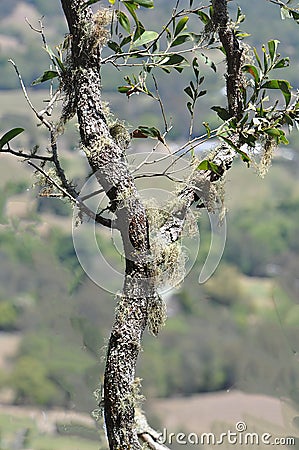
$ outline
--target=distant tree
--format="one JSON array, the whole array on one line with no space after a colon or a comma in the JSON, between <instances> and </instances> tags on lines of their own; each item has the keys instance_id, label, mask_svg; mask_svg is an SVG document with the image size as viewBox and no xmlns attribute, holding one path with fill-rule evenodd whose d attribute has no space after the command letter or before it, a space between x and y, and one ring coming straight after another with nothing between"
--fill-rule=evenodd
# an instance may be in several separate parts
<instances>
[{"instance_id":1,"label":"distant tree","mask_svg":"<svg viewBox=\"0 0 299 450\"><path fill-rule=\"evenodd\" d=\"M50 136L50 147L48 153L36 148L26 152L12 149L10 141L24 130L15 127L0 139L0 150L24 158L32 166L40 178L42 196L60 196L72 202L78 209L80 218L88 217L100 226L117 229L121 236L125 254L125 269L123 289L118 298L115 320L108 345L102 402L110 449L141 449L140 439L153 449L166 448L158 442L158 434L148 426L146 420L137 407L140 396L135 371L143 333L146 325L155 336L164 324L166 316L165 307L157 289L161 282L175 282L176 274L183 271L180 243L192 205L213 211L219 206L217 187L238 156L249 166L259 164L261 175L265 173L270 164L273 151L279 144L288 144L284 128L291 128L298 123L298 97L292 94L289 81L271 76L273 72L289 65L289 59L278 54L278 41L272 39L258 51L242 41L247 35L239 29L245 18L239 7L229 16L226 0L212 0L207 7L190 0L181 7L180 0L172 1L169 21L158 31L147 29L140 20L139 8L154 8L153 0L108 0L109 5L93 12L92 7L98 0L60 0L70 30L63 43L53 51L48 47L42 24L38 31L51 60L51 66L34 84L57 79L59 83L56 91L51 93L47 106L39 112L31 102L17 66L12 62L19 77L25 97L40 123L48 129ZM160 108L163 131L149 124L137 126L130 134L121 119L112 119L102 99L101 68L109 63L117 69L132 68L133 74L125 76L125 84L117 90L128 99L142 93L157 102ZM81 140L80 144L92 173L108 198L108 206L102 212L94 212L67 177L58 151L59 137L63 132L64 126L75 114L77 116ZM177 182L176 200L164 207L167 212L152 218L136 187L135 178L149 176L138 172L141 166L146 167L158 146L164 149L163 161L167 163L163 171L148 175L176 181L178 177L174 168L183 153L189 158L189 174ZM159 74L163 71L171 74L174 70L180 73L190 67L190 81L182 94L182 101L187 97L187 112L190 116L189 137L179 149L172 150L167 141L171 126L158 89ZM226 87L227 105L212 107L221 120L221 125L214 130L204 121L205 133L201 136L194 136L193 130L197 115L197 102L208 92L203 88L204 78L200 72L201 64L206 64L216 71L216 64L210 60L205 50L213 48L221 52L226 62L224 81ZM133 171L127 162L126 151L134 139L155 138L156 146ZM212 138L218 138L218 144L205 159L198 160L193 148ZM281 0L268 0L280 7L283 17L299 20L299 12ZM50 119L57 100L62 98L63 106L59 122Z\"/></svg>"}]
</instances>

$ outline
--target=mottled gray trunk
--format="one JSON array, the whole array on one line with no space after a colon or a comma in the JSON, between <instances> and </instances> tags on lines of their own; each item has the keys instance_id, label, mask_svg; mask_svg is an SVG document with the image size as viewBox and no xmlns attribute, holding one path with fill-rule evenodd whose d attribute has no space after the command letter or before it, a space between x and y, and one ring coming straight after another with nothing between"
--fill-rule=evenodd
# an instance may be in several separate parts
<instances>
[{"instance_id":1,"label":"mottled gray trunk","mask_svg":"<svg viewBox=\"0 0 299 450\"><path fill-rule=\"evenodd\" d=\"M134 389L135 369L143 332L147 321L147 308L148 302L154 291L149 263L149 240L148 225L145 208L140 200L133 178L128 169L123 151L112 138L102 108L99 48L95 46L93 35L93 16L89 8L79 11L83 0L62 0L62 4L72 38L71 60L70 67L72 73L76 110L80 129L81 141L91 168L107 195L117 218L115 223L122 236L126 260L124 287L117 306L115 320L108 346L104 383L104 414L110 449L141 449L138 440L134 415L135 405Z\"/></svg>"},{"instance_id":2,"label":"mottled gray trunk","mask_svg":"<svg viewBox=\"0 0 299 450\"><path fill-rule=\"evenodd\" d=\"M214 12L213 17L214 26L216 27L219 37L226 55L227 68L226 79L226 83L228 103L228 108L230 116L240 119L244 109L244 105L242 91L243 87L242 80L243 49L241 48L240 41L236 38L235 33L231 26L227 8L228 0L212 0L212 4Z\"/></svg>"}]
</instances>

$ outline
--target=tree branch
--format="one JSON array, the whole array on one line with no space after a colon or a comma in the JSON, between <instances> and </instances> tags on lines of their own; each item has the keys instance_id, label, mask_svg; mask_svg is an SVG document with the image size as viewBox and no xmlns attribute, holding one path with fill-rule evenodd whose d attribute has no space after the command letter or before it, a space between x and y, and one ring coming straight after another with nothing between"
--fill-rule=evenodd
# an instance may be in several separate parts
<instances>
[{"instance_id":1,"label":"tree branch","mask_svg":"<svg viewBox=\"0 0 299 450\"><path fill-rule=\"evenodd\" d=\"M69 192L60 185L50 176L46 172L42 167L38 166L31 161L28 161L28 165L29 165L39 172L52 184L62 193L64 197L66 197L73 203L83 212L89 217L105 227L112 228L112 220L102 217L100 214L96 214L86 206L83 202L79 197L75 197Z\"/></svg>"},{"instance_id":2,"label":"tree branch","mask_svg":"<svg viewBox=\"0 0 299 450\"><path fill-rule=\"evenodd\" d=\"M226 83L229 113L231 117L241 118L244 107L242 92L243 85L242 84L242 74L243 50L241 47L240 42L236 37L234 31L231 26L227 9L227 4L228 0L212 0L212 5L214 10L213 19L214 26L218 32L220 40L223 46L226 56L227 68L226 79Z\"/></svg>"},{"instance_id":3,"label":"tree branch","mask_svg":"<svg viewBox=\"0 0 299 450\"><path fill-rule=\"evenodd\" d=\"M12 59L9 59L9 61L13 66L18 77L21 88L23 92L25 98L30 108L38 119L47 127L49 131L53 131L53 125L43 117L43 115L38 112L31 101L24 83L22 77L16 64Z\"/></svg>"},{"instance_id":4,"label":"tree branch","mask_svg":"<svg viewBox=\"0 0 299 450\"><path fill-rule=\"evenodd\" d=\"M19 157L26 159L35 159L43 161L47 161L49 162L53 161L53 160L52 156L45 156L32 153L33 154L28 154L21 151L17 151L12 149L10 147L7 149L2 148L0 151L2 153L8 153L13 155Z\"/></svg>"},{"instance_id":5,"label":"tree branch","mask_svg":"<svg viewBox=\"0 0 299 450\"><path fill-rule=\"evenodd\" d=\"M218 181L231 166L236 155L236 151L223 142L218 149L210 159L218 168L217 173L211 170L207 171L201 170L195 171L188 184L178 195L178 204L172 212L168 220L164 223L159 232L160 236L164 241L165 245L169 243L177 241L181 236L185 222L187 212L194 202L202 198L206 199L204 203L207 208L207 200L212 190L211 183ZM227 7L228 0L212 0L213 11L213 21L226 55L227 68L226 79L226 84L229 114L231 118L235 117L240 120L244 111L244 105L242 93L243 86L242 79L242 74L243 52L239 41L236 37L230 23ZM237 142L238 138L234 136L233 140ZM167 170L174 164L173 161Z\"/></svg>"}]
</instances>

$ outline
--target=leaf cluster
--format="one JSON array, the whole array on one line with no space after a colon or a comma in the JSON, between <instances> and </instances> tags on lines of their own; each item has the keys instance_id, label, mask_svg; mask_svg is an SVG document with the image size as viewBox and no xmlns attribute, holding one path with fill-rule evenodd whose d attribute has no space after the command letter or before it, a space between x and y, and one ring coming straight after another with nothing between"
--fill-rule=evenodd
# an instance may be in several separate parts
<instances>
[{"instance_id":1,"label":"leaf cluster","mask_svg":"<svg viewBox=\"0 0 299 450\"><path fill-rule=\"evenodd\" d=\"M288 144L285 129L286 124L291 129L294 125L298 126L298 112L299 104L296 96L291 104L292 96L292 87L287 79L273 78L272 73L278 69L283 69L289 66L289 58L281 56L278 52L279 40L271 40L267 43L267 47L263 44L260 56L256 48L253 49L254 57L254 63L244 64L242 68L245 78L245 82L242 90L244 106L242 117L238 120L234 117L230 117L228 109L218 106L211 107L225 124L219 128L218 136L238 152L246 163L250 163L250 158L248 154L235 145L231 138L234 135L238 134L240 147L245 143L248 148L255 149L260 142L272 140L275 145L284 144ZM284 101L283 105L276 93L281 94ZM273 100L271 94L275 90L275 95Z\"/></svg>"}]
</instances>

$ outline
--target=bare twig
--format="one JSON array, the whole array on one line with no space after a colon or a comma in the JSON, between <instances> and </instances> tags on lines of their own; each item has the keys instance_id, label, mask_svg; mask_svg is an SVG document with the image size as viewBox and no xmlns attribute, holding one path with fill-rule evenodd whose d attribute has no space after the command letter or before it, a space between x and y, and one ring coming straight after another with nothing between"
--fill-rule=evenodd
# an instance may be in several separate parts
<instances>
[{"instance_id":1,"label":"bare twig","mask_svg":"<svg viewBox=\"0 0 299 450\"><path fill-rule=\"evenodd\" d=\"M156 178L164 177L168 179L173 182L180 182L182 181L173 177L169 174L162 172L164 173L159 173L141 174L134 176L135 181L137 179L149 178L153 178L158 177Z\"/></svg>"},{"instance_id":2,"label":"bare twig","mask_svg":"<svg viewBox=\"0 0 299 450\"><path fill-rule=\"evenodd\" d=\"M63 193L65 197L69 198L70 201L74 203L77 203L77 199L72 196L69 192L60 185L41 167L36 165L36 164L29 160L27 164L34 168L39 172L49 181L61 192Z\"/></svg>"},{"instance_id":3,"label":"bare twig","mask_svg":"<svg viewBox=\"0 0 299 450\"><path fill-rule=\"evenodd\" d=\"M165 133L168 133L169 129L168 128L168 124L167 120L163 103L160 95L156 78L153 74L152 77L154 82L156 93L156 98L160 106L161 112L163 119L165 131Z\"/></svg>"},{"instance_id":4,"label":"bare twig","mask_svg":"<svg viewBox=\"0 0 299 450\"><path fill-rule=\"evenodd\" d=\"M94 197L100 194L101 194L105 193L104 189L101 189L97 190L89 194L87 194L81 197L80 195L80 198L83 202L84 201Z\"/></svg>"},{"instance_id":5,"label":"bare twig","mask_svg":"<svg viewBox=\"0 0 299 450\"><path fill-rule=\"evenodd\" d=\"M62 193L64 197L66 197L88 216L96 222L108 228L112 228L112 221L109 219L103 217L99 214L95 213L87 207L79 197L76 198L60 185L48 174L46 172L43 168L35 164L31 161L28 161L28 164L39 172L52 184Z\"/></svg>"},{"instance_id":6,"label":"bare twig","mask_svg":"<svg viewBox=\"0 0 299 450\"><path fill-rule=\"evenodd\" d=\"M17 151L12 149L10 147L7 149L1 149L1 153L8 153L13 155L19 157L27 159L35 159L43 161L53 161L53 158L50 156L46 156L34 154L28 154L21 151Z\"/></svg>"},{"instance_id":7,"label":"bare twig","mask_svg":"<svg viewBox=\"0 0 299 450\"><path fill-rule=\"evenodd\" d=\"M180 50L175 52L170 52L166 49L164 52L156 53L152 53L145 50L138 50L125 53L118 53L110 55L105 58L101 60L101 64L106 64L114 61L114 65L117 67L135 67L144 66L144 61L141 63L126 63L128 62L120 63L116 63L115 61L121 58L138 56L138 58L143 58L143 59L155 57L155 58L159 57L162 58L169 57L173 55L180 55L192 53L197 52L195 51L206 46L199 45L195 45L189 49ZM148 66L155 67L160 67L160 63L156 63L152 62L153 63L147 63ZM167 65L168 68L172 67L171 65Z\"/></svg>"},{"instance_id":8,"label":"bare twig","mask_svg":"<svg viewBox=\"0 0 299 450\"><path fill-rule=\"evenodd\" d=\"M26 21L30 28L41 35L43 44L47 52L52 63L59 74L60 74L60 68L57 63L56 61L48 50L49 47L48 46L46 36L44 32L44 28L43 21L44 16L43 16L38 20L40 27L39 29L34 27L29 21L28 18L25 18Z\"/></svg>"},{"instance_id":9,"label":"bare twig","mask_svg":"<svg viewBox=\"0 0 299 450\"><path fill-rule=\"evenodd\" d=\"M37 110L32 103L30 99L26 88L21 75L15 62L11 59L7 60L12 64L18 77L21 88L23 92L25 98L30 108L41 122L43 124L47 127L49 131L53 131L53 125L42 116Z\"/></svg>"},{"instance_id":10,"label":"bare twig","mask_svg":"<svg viewBox=\"0 0 299 450\"><path fill-rule=\"evenodd\" d=\"M78 198L78 194L75 190L71 185L67 179L64 171L60 163L59 156L58 158L57 142L57 138L56 134L52 130L50 135L51 141L51 146L53 161L56 169L57 175L59 178L63 187L72 197L73 198Z\"/></svg>"},{"instance_id":11,"label":"bare twig","mask_svg":"<svg viewBox=\"0 0 299 450\"><path fill-rule=\"evenodd\" d=\"M55 95L51 95L51 98L47 105L47 107L39 111L39 115L43 116L45 114L50 115L49 111L52 110L53 107L55 102L57 101L59 96L61 92L59 88L54 94Z\"/></svg>"}]
</instances>

